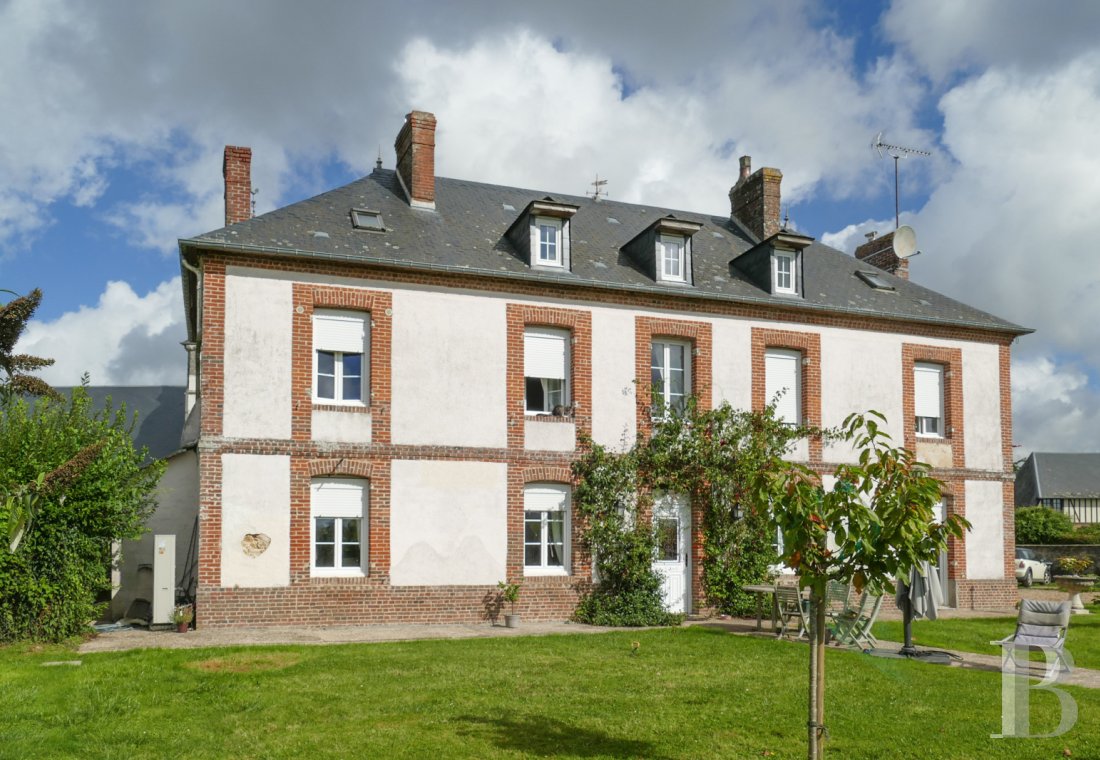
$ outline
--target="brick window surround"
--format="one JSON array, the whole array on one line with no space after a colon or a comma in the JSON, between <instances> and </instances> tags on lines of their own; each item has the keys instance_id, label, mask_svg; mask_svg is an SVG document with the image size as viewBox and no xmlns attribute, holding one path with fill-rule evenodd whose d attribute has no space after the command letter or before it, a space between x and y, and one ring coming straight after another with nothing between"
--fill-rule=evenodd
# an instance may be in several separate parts
<instances>
[{"instance_id":1,"label":"brick window surround","mask_svg":"<svg viewBox=\"0 0 1100 760\"><path fill-rule=\"evenodd\" d=\"M506 308L507 334L506 394L507 412L507 440L509 449L523 449L525 445L525 428L527 424L544 424L554 422L554 418L544 418L536 421L529 419L525 412L524 345L526 327L545 327L569 330L571 335L570 356L570 399L574 409L574 417L557 420L574 423L578 434L583 433L590 436L592 427L592 321L590 312L579 310L517 304L508 304Z\"/></svg>"},{"instance_id":2,"label":"brick window surround","mask_svg":"<svg viewBox=\"0 0 1100 760\"><path fill-rule=\"evenodd\" d=\"M295 283L293 287L292 349L292 373L291 377L292 407L291 438L296 441L309 441L312 437L312 410L324 410L348 413L369 413L371 417L371 440L382 445L390 442L391 394L392 295L387 292L352 288ZM312 395L313 371L313 333L312 318L315 310L327 308L366 312L369 317L370 351L369 362L369 404L364 408L314 403Z\"/></svg>"},{"instance_id":3,"label":"brick window surround","mask_svg":"<svg viewBox=\"0 0 1100 760\"><path fill-rule=\"evenodd\" d=\"M914 452L919 441L937 442L941 441L951 445L953 466L957 469L965 468L965 441L963 424L962 349L902 343L902 363L904 435L904 446ZM943 366L943 384L944 434L942 439L932 438L918 438L915 431L915 386L914 369L917 362L938 364Z\"/></svg>"},{"instance_id":4,"label":"brick window surround","mask_svg":"<svg viewBox=\"0 0 1100 760\"><path fill-rule=\"evenodd\" d=\"M960 479L942 480L941 493L945 503L944 512L945 520L948 516L955 515L965 517L966 508L965 501L965 481ZM952 580L965 579L967 566L966 557L966 532L960 538L949 537L947 550L948 562L948 578Z\"/></svg>"},{"instance_id":5,"label":"brick window surround","mask_svg":"<svg viewBox=\"0 0 1100 760\"><path fill-rule=\"evenodd\" d=\"M591 577L591 563L589 554L582 545L583 528L582 520L573 503L572 489L575 485L571 469L565 466L543 465L528 466L509 466L508 481L507 533L508 537L507 556L507 575L509 582L522 583L526 586L537 587L572 588L579 583L586 584ZM570 501L570 566L568 575L524 576L524 533L525 487L534 483L549 483L569 486L571 490Z\"/></svg>"},{"instance_id":6,"label":"brick window surround","mask_svg":"<svg viewBox=\"0 0 1100 760\"><path fill-rule=\"evenodd\" d=\"M685 340L691 343L690 374L691 386L688 390L700 409L709 410L712 406L712 325L708 322L703 322L639 316L635 318L636 372L636 420L639 439L648 436L652 430L652 411L651 407L652 385L652 344L654 340L664 338Z\"/></svg>"},{"instance_id":7,"label":"brick window surround","mask_svg":"<svg viewBox=\"0 0 1100 760\"><path fill-rule=\"evenodd\" d=\"M822 426L821 395L821 355L819 334L793 331L752 328L751 335L752 375L752 409L759 412L767 405L765 355L768 349L798 350L802 355L801 378L802 420L804 424ZM809 441L809 461L815 463L822 462L822 442L820 437L812 437Z\"/></svg>"}]
</instances>

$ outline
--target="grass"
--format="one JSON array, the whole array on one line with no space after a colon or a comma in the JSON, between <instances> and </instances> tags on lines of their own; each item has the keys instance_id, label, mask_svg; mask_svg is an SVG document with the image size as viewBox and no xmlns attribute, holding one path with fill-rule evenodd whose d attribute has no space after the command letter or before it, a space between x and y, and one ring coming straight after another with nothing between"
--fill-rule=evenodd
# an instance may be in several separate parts
<instances>
[{"instance_id":1,"label":"grass","mask_svg":"<svg viewBox=\"0 0 1100 760\"><path fill-rule=\"evenodd\" d=\"M916 646L948 649L994 655L1000 652L999 647L989 645L990 641L999 640L1011 635L1015 629L1016 619L1011 617L999 618L955 618L932 621L914 620L912 626L913 641ZM1071 617L1066 640L1066 647L1078 667L1100 669L1100 613L1093 607L1093 615L1076 615ZM880 640L903 641L903 625L901 621L876 622L873 631Z\"/></svg>"},{"instance_id":2,"label":"grass","mask_svg":"<svg viewBox=\"0 0 1100 760\"><path fill-rule=\"evenodd\" d=\"M194 650L158 650L78 655L69 650L0 649L0 708L4 717L0 757L99 758L164 757L215 758L523 758L803 758L808 649L805 644L735 636L701 627L580 636L529 637L312 647L288 646ZM1065 687L1078 703L1081 719L1070 733L1057 739L991 740L1000 729L1000 674L946 668L829 650L827 690L828 755L849 760L1061 757L1065 747L1076 757L1100 757L1100 691ZM1051 730L1058 720L1057 696L1033 691L1031 719L1035 732ZM76 659L83 665L43 667L43 661Z\"/></svg>"}]
</instances>

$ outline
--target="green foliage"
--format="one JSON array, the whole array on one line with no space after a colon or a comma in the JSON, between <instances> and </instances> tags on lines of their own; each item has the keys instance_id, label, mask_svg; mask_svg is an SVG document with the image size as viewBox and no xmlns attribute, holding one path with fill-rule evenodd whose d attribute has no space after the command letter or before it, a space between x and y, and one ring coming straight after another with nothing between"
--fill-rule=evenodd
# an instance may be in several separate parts
<instances>
[{"instance_id":1,"label":"green foliage","mask_svg":"<svg viewBox=\"0 0 1100 760\"><path fill-rule=\"evenodd\" d=\"M1062 513L1043 506L1020 508L1016 512L1016 543L1021 544L1052 544L1063 543L1073 535L1073 526L1069 517Z\"/></svg>"},{"instance_id":2,"label":"green foliage","mask_svg":"<svg viewBox=\"0 0 1100 760\"><path fill-rule=\"evenodd\" d=\"M85 389L75 388L69 401L40 400L32 404L18 398L8 400L0 417L0 488L9 495L30 483L41 482L35 517L17 553L0 552L0 641L28 638L57 641L81 632L98 614L97 594L108 589L112 541L138 537L154 506L153 493L164 467L160 462L143 467L145 451L135 451L130 434L131 424L124 409L95 412ZM8 526L13 515L0 501L0 525Z\"/></svg>"},{"instance_id":3,"label":"green foliage","mask_svg":"<svg viewBox=\"0 0 1100 760\"><path fill-rule=\"evenodd\" d=\"M1090 559L1081 557L1065 556L1057 559L1054 564L1054 572L1057 574L1069 575L1073 576L1082 575L1090 569L1093 563Z\"/></svg>"},{"instance_id":4,"label":"green foliage","mask_svg":"<svg viewBox=\"0 0 1100 760\"><path fill-rule=\"evenodd\" d=\"M25 395L49 397L59 401L60 395L41 379L31 374L39 369L53 364L54 360L29 355L12 353L19 338L43 297L41 290L35 289L25 296L19 296L0 307L0 372L0 401L6 401Z\"/></svg>"}]
</instances>

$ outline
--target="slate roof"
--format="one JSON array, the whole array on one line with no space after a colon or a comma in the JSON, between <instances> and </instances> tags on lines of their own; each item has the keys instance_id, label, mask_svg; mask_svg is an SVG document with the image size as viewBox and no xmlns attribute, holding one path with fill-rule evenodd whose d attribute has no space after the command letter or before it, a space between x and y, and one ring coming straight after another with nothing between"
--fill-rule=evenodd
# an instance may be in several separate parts
<instances>
[{"instance_id":1,"label":"slate roof","mask_svg":"<svg viewBox=\"0 0 1100 760\"><path fill-rule=\"evenodd\" d=\"M1027 506L1037 503L1038 499L1061 498L1100 498L1100 453L1052 453L1034 452L1025 462L1017 476L1017 489L1016 500L1017 506Z\"/></svg>"},{"instance_id":2,"label":"slate roof","mask_svg":"<svg viewBox=\"0 0 1100 760\"><path fill-rule=\"evenodd\" d=\"M112 409L117 411L124 403L129 419L136 410L139 416L132 432L135 448L148 447L150 459L162 459L180 450L184 422L185 388L173 386L89 386L87 390L95 409L102 410L110 396ZM72 389L68 387L56 387L58 391L68 398Z\"/></svg>"},{"instance_id":3,"label":"slate roof","mask_svg":"<svg viewBox=\"0 0 1100 760\"><path fill-rule=\"evenodd\" d=\"M392 170L379 169L347 185L251 219L180 242L181 253L202 249L357 262L408 268L466 272L501 277L681 295L800 309L971 327L1020 335L1031 331L885 272L881 274L897 291L876 291L855 274L873 268L845 253L816 242L804 250L804 298L774 296L753 283L729 262L758 243L747 229L727 217L523 189L436 177L436 211L410 208ZM548 198L580 207L571 221L572 272L556 272L528 267L504 233L531 201ZM692 239L694 288L653 282L621 248L659 217L670 216L704 225ZM381 212L386 231L377 233L352 228L350 209L364 208ZM190 303L185 270L185 292Z\"/></svg>"}]
</instances>

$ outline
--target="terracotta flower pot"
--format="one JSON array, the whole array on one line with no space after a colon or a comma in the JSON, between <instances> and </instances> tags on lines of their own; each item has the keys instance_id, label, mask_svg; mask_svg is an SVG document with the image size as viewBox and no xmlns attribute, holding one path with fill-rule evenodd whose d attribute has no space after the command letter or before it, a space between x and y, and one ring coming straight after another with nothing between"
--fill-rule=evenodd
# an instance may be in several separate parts
<instances>
[{"instance_id":1,"label":"terracotta flower pot","mask_svg":"<svg viewBox=\"0 0 1100 760\"><path fill-rule=\"evenodd\" d=\"M186 622L181 622L177 624L177 629L179 633L184 633L188 632L190 623Z\"/></svg>"}]
</instances>

